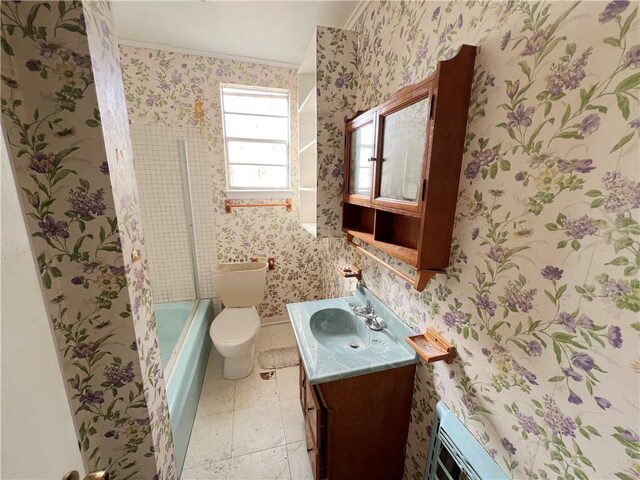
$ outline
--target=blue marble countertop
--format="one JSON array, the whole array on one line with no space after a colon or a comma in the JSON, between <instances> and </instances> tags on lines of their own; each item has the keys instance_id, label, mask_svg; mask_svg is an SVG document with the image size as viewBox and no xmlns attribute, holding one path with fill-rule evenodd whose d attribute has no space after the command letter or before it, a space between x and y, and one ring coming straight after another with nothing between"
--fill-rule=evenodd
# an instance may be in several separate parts
<instances>
[{"instance_id":1,"label":"blue marble countertop","mask_svg":"<svg viewBox=\"0 0 640 480\"><path fill-rule=\"evenodd\" d=\"M401 321L398 317L367 289L359 285L353 296L298 303L286 304L309 384L323 383L331 381L413 364L418 362L418 355L406 342L405 337L416 334ZM328 348L318 341L312 332L310 319L313 314L324 309L335 308L354 313L350 305L370 305L375 309L375 313L384 320L385 328L380 331L369 330L369 342L361 350L333 349Z\"/></svg>"}]
</instances>

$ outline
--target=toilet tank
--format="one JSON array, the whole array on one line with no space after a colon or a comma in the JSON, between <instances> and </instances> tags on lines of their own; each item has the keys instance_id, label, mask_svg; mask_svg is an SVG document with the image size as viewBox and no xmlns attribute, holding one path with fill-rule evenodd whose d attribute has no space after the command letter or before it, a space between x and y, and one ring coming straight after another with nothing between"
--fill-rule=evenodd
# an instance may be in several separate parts
<instances>
[{"instance_id":1,"label":"toilet tank","mask_svg":"<svg viewBox=\"0 0 640 480\"><path fill-rule=\"evenodd\" d=\"M221 263L217 264L213 267L214 281L218 295L225 307L238 308L255 306L262 302L264 295L267 266L265 262L251 262L249 263Z\"/></svg>"}]
</instances>

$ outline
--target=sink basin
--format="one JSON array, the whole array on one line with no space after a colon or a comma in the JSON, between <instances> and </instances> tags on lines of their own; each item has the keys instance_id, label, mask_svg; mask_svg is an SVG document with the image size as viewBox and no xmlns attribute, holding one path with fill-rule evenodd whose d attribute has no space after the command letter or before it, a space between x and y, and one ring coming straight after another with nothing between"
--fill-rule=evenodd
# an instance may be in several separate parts
<instances>
[{"instance_id":1,"label":"sink basin","mask_svg":"<svg viewBox=\"0 0 640 480\"><path fill-rule=\"evenodd\" d=\"M369 346L371 337L369 330L362 320L355 315L343 309L337 308L328 308L317 311L311 315L309 323L310 329L312 334L318 342L328 349L335 351L352 351L356 352L365 349Z\"/></svg>"},{"instance_id":2,"label":"sink basin","mask_svg":"<svg viewBox=\"0 0 640 480\"><path fill-rule=\"evenodd\" d=\"M417 363L418 355L404 339L414 333L401 319L390 310L369 291L359 285L353 296L289 304L287 308L309 384L318 384ZM386 327L379 331L370 330L361 318L353 314L353 305L371 305L384 321Z\"/></svg>"}]
</instances>

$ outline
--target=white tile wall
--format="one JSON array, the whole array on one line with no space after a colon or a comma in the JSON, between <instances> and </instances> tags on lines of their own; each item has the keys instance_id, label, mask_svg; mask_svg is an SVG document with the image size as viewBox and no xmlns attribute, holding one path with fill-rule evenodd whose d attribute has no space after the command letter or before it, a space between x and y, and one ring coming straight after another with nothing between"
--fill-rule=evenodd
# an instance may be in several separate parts
<instances>
[{"instance_id":1,"label":"white tile wall","mask_svg":"<svg viewBox=\"0 0 640 480\"><path fill-rule=\"evenodd\" d=\"M216 298L211 268L215 261L215 229L212 216L211 179L212 158L206 140L202 138L198 129L185 127L168 127L153 125L134 125L130 127L137 180L141 203L143 225L147 246L147 252L154 298L156 302L177 301L196 298L193 274L191 244L183 184L180 148L181 140L186 140L191 186L192 209L194 224L195 242L201 298Z\"/></svg>"},{"instance_id":2,"label":"white tile wall","mask_svg":"<svg viewBox=\"0 0 640 480\"><path fill-rule=\"evenodd\" d=\"M187 151L189 162L191 185L191 190L196 249L198 268L198 277L200 285L200 298L213 298L215 312L219 312L221 307L220 302L215 291L213 280L213 266L217 261L215 229L213 210L212 177L213 171L213 156L208 143L198 128L182 128L178 130L191 133L187 138Z\"/></svg>"}]
</instances>

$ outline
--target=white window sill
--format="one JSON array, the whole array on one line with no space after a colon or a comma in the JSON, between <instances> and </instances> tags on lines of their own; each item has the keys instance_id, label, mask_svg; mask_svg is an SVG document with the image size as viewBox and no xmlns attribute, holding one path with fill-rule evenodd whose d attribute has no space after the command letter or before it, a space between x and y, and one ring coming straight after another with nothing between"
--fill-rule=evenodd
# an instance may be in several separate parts
<instances>
[{"instance_id":1,"label":"white window sill","mask_svg":"<svg viewBox=\"0 0 640 480\"><path fill-rule=\"evenodd\" d=\"M252 199L275 198L288 198L293 196L293 190L228 190L224 193L226 193L227 198L232 199Z\"/></svg>"}]
</instances>

